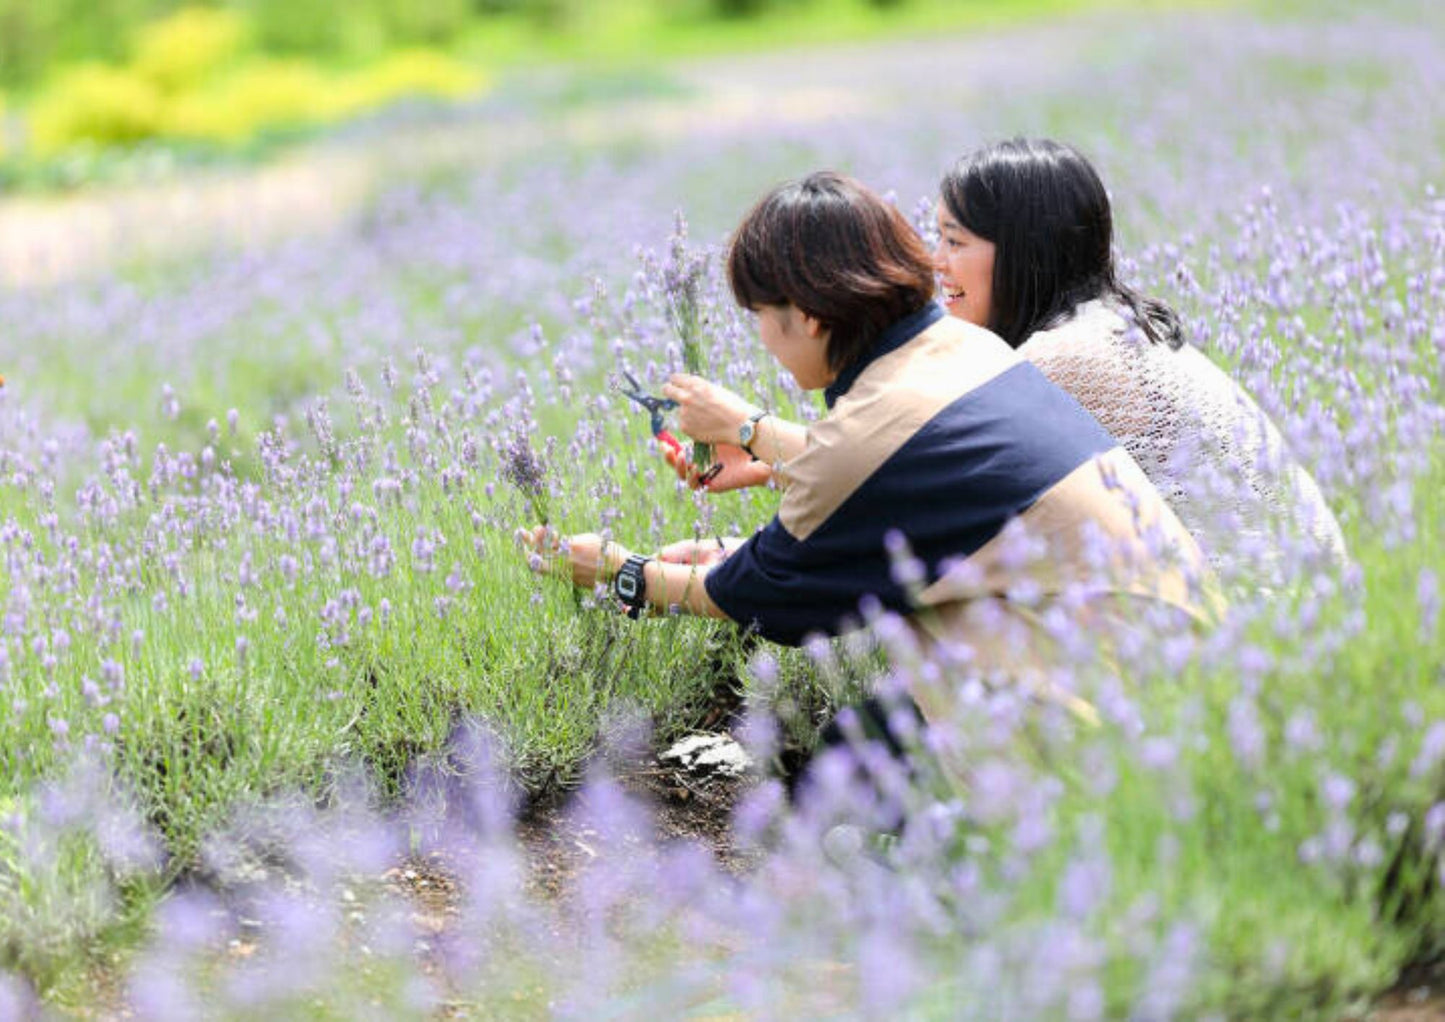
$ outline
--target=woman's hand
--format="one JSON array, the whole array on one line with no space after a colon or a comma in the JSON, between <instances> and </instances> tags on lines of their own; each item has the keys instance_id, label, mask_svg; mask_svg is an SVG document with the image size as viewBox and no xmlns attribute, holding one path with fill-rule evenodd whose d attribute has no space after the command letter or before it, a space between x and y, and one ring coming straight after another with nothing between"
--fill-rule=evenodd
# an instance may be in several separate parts
<instances>
[{"instance_id":1,"label":"woman's hand","mask_svg":"<svg viewBox=\"0 0 1445 1022\"><path fill-rule=\"evenodd\" d=\"M615 573L613 565L622 563L628 554L623 548L605 541L597 533L585 533L562 537L548 526L538 526L531 530L518 530L518 537L524 547L530 550L529 563L533 571L569 579L580 588L591 590L601 581L610 580Z\"/></svg>"},{"instance_id":2,"label":"woman's hand","mask_svg":"<svg viewBox=\"0 0 1445 1022\"><path fill-rule=\"evenodd\" d=\"M720 445L737 443L739 429L749 417L760 409L733 392L696 376L685 374L673 374L662 389L662 394L678 403L677 427L696 442Z\"/></svg>"},{"instance_id":3,"label":"woman's hand","mask_svg":"<svg viewBox=\"0 0 1445 1022\"><path fill-rule=\"evenodd\" d=\"M697 566L707 566L719 563L746 541L738 537L729 537L705 540L697 539L682 540L664 546L658 553L658 560L667 563L674 563Z\"/></svg>"},{"instance_id":4,"label":"woman's hand","mask_svg":"<svg viewBox=\"0 0 1445 1022\"><path fill-rule=\"evenodd\" d=\"M693 489L702 488L715 493L768 484L772 477L772 469L767 463L756 460L736 444L720 443L714 446L714 458L715 474L704 484L696 467L682 452L675 452L669 448L663 447L663 457L675 471Z\"/></svg>"}]
</instances>

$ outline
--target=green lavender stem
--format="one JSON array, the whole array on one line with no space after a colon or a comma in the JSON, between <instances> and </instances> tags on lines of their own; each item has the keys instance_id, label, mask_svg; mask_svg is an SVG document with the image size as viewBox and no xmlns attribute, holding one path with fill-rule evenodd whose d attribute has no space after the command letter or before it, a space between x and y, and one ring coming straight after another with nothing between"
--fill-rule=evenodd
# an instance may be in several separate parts
<instances>
[{"instance_id":1,"label":"green lavender stem","mask_svg":"<svg viewBox=\"0 0 1445 1022\"><path fill-rule=\"evenodd\" d=\"M681 303L685 307L677 311L675 326L680 337L685 370L690 374L705 376L706 365L703 356L701 334L695 298L689 296ZM692 455L693 463L700 472L704 472L712 465L714 458L713 445L705 443L694 443Z\"/></svg>"},{"instance_id":2,"label":"green lavender stem","mask_svg":"<svg viewBox=\"0 0 1445 1022\"><path fill-rule=\"evenodd\" d=\"M669 259L663 270L664 283L672 325L681 345L685 371L692 375L707 376L707 367L704 358L699 296L701 282L707 267L707 255L690 250L687 244L687 224L681 212L676 215L674 232L671 238ZM711 444L694 443L692 460L699 471L705 471L713 464L714 452Z\"/></svg>"}]
</instances>

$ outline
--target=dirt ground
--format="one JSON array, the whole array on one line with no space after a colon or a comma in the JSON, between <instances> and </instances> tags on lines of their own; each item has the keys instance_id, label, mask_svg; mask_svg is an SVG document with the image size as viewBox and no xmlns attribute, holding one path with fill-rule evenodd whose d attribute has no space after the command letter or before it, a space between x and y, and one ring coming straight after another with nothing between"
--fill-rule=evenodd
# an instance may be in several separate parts
<instances>
[{"instance_id":1,"label":"dirt ground","mask_svg":"<svg viewBox=\"0 0 1445 1022\"><path fill-rule=\"evenodd\" d=\"M758 860L757 855L738 849L731 838L731 815L739 800L757 780L749 778L693 777L666 766L641 764L617 778L626 791L652 807L659 842L692 841L711 851L719 865L728 872L742 874ZM583 826L567 813L564 801L531 807L518 822L518 839L528 855L529 885L533 893L554 897L564 896L570 880L593 856Z\"/></svg>"},{"instance_id":2,"label":"dirt ground","mask_svg":"<svg viewBox=\"0 0 1445 1022\"><path fill-rule=\"evenodd\" d=\"M1407 971L1394 988L1381 999L1370 1014L1361 1017L1361 1022L1438 1022L1445 1019L1445 962L1437 962L1430 966Z\"/></svg>"}]
</instances>

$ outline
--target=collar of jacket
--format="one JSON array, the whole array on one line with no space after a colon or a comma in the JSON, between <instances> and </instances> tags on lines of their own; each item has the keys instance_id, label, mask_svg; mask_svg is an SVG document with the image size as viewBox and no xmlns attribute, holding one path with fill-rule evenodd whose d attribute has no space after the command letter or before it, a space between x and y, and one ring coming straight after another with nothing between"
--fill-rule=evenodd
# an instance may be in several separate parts
<instances>
[{"instance_id":1,"label":"collar of jacket","mask_svg":"<svg viewBox=\"0 0 1445 1022\"><path fill-rule=\"evenodd\" d=\"M895 322L885 329L868 352L841 372L835 381L825 389L825 401L830 410L839 398L845 394L865 369L877 359L899 348L942 319L947 313L931 300L919 310Z\"/></svg>"}]
</instances>

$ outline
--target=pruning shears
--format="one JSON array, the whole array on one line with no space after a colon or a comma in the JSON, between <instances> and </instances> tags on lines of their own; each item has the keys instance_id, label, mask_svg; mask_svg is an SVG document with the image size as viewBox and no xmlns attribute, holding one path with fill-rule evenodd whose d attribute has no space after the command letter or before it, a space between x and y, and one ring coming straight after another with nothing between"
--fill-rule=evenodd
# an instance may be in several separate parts
<instances>
[{"instance_id":1,"label":"pruning shears","mask_svg":"<svg viewBox=\"0 0 1445 1022\"><path fill-rule=\"evenodd\" d=\"M659 397L646 393L631 373L623 369L622 376L627 380L628 388L618 388L622 394L640 405L650 413L650 423L652 435L662 444L666 446L676 455L682 455L682 443L666 427L663 413L677 408L678 404L675 400Z\"/></svg>"}]
</instances>

